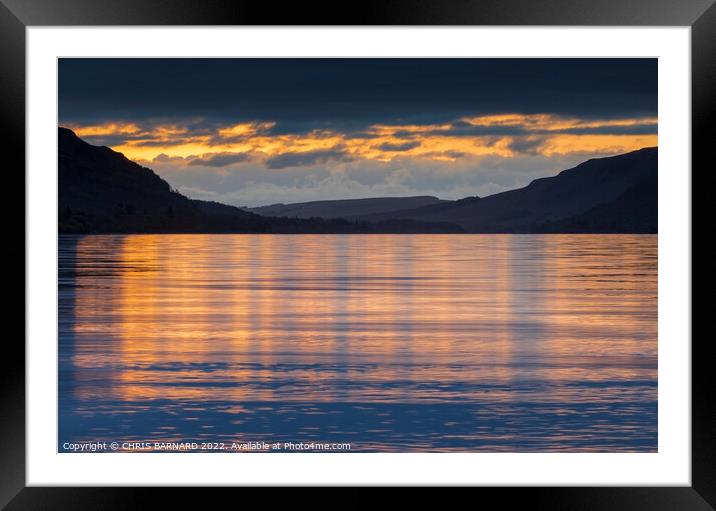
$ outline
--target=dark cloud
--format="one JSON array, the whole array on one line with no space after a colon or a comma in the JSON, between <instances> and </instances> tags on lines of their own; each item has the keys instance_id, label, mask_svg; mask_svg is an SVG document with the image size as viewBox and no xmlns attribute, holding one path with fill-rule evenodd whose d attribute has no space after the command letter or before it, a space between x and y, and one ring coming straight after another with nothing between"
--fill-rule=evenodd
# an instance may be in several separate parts
<instances>
[{"instance_id":1,"label":"dark cloud","mask_svg":"<svg viewBox=\"0 0 716 511\"><path fill-rule=\"evenodd\" d=\"M443 154L446 156L453 158L461 158L465 156L465 153L460 151L445 151Z\"/></svg>"},{"instance_id":2,"label":"dark cloud","mask_svg":"<svg viewBox=\"0 0 716 511\"><path fill-rule=\"evenodd\" d=\"M197 158L191 159L188 164L192 166L223 167L241 162L248 161L251 157L249 153L237 153L226 152L222 153L209 153Z\"/></svg>"},{"instance_id":3,"label":"dark cloud","mask_svg":"<svg viewBox=\"0 0 716 511\"><path fill-rule=\"evenodd\" d=\"M396 152L405 151L421 146L421 141L411 141L413 142L399 143L393 143L387 142L379 145L377 148L383 151L392 151Z\"/></svg>"},{"instance_id":4,"label":"dark cloud","mask_svg":"<svg viewBox=\"0 0 716 511\"><path fill-rule=\"evenodd\" d=\"M466 153L459 151L451 150L446 151L442 151L432 152L425 153L425 156L430 157L445 157L453 159L457 159L465 157Z\"/></svg>"},{"instance_id":5,"label":"dark cloud","mask_svg":"<svg viewBox=\"0 0 716 511\"><path fill-rule=\"evenodd\" d=\"M164 153L161 153L152 159L152 162L159 163L166 163L183 162L185 158L177 156L170 156Z\"/></svg>"},{"instance_id":6,"label":"dark cloud","mask_svg":"<svg viewBox=\"0 0 716 511\"><path fill-rule=\"evenodd\" d=\"M518 137L509 142L509 149L519 154L537 155L539 149L546 140L542 137Z\"/></svg>"},{"instance_id":7,"label":"dark cloud","mask_svg":"<svg viewBox=\"0 0 716 511\"><path fill-rule=\"evenodd\" d=\"M479 126L469 125L465 126L464 123L453 123L452 128L445 130L430 130L426 134L432 136L458 136L471 137L494 136L509 136L522 135L530 132L530 130L524 127L515 125L509 126L502 126L498 125L488 126Z\"/></svg>"},{"instance_id":8,"label":"dark cloud","mask_svg":"<svg viewBox=\"0 0 716 511\"><path fill-rule=\"evenodd\" d=\"M544 134L563 134L586 135L646 135L655 134L659 131L657 124L640 124L631 126L611 126L589 127L577 127L546 132L541 132ZM530 133L535 133L535 130Z\"/></svg>"},{"instance_id":9,"label":"dark cloud","mask_svg":"<svg viewBox=\"0 0 716 511\"><path fill-rule=\"evenodd\" d=\"M344 152L343 148L333 148L326 150L319 150L303 152L288 152L267 159L265 163L268 168L273 169L279 169L289 167L293 167L308 166L329 161L351 161L355 158Z\"/></svg>"},{"instance_id":10,"label":"dark cloud","mask_svg":"<svg viewBox=\"0 0 716 511\"><path fill-rule=\"evenodd\" d=\"M377 133L373 133L364 131L358 131L356 132L348 132L347 134L350 138L355 139L366 139L366 140L378 138L381 136Z\"/></svg>"},{"instance_id":11,"label":"dark cloud","mask_svg":"<svg viewBox=\"0 0 716 511\"><path fill-rule=\"evenodd\" d=\"M132 135L116 134L111 135L86 135L82 136L83 140L94 145L100 146L115 147L123 144L129 141L141 139L142 138ZM145 134L143 138L147 138Z\"/></svg>"},{"instance_id":12,"label":"dark cloud","mask_svg":"<svg viewBox=\"0 0 716 511\"><path fill-rule=\"evenodd\" d=\"M150 135L145 135L144 138L138 137L130 137L124 138L123 142L134 142L137 147L168 147L186 144L192 138L189 136L176 136L171 138L153 139L145 138ZM121 139L121 135L116 137Z\"/></svg>"},{"instance_id":13,"label":"dark cloud","mask_svg":"<svg viewBox=\"0 0 716 511\"><path fill-rule=\"evenodd\" d=\"M657 113L657 59L357 59L125 59L61 58L59 62L59 119L64 124L84 124L123 119L135 121L144 119L203 118L210 122L275 121L274 133L304 133L317 128L356 132L375 123L396 123L429 124L447 122L464 116L506 112L537 113L546 112L583 118L653 116Z\"/></svg>"},{"instance_id":14,"label":"dark cloud","mask_svg":"<svg viewBox=\"0 0 716 511\"><path fill-rule=\"evenodd\" d=\"M577 126L568 128L556 129L549 129L537 126L519 126L515 125L507 126L473 126L447 129L443 130L430 130L423 133L428 136L463 137L494 137L540 135L544 136L555 135L639 135L657 134L658 129L657 124L638 124L630 126L604 126L582 127ZM413 133L402 131L394 135L398 137L415 135Z\"/></svg>"},{"instance_id":15,"label":"dark cloud","mask_svg":"<svg viewBox=\"0 0 716 511\"><path fill-rule=\"evenodd\" d=\"M639 135L656 134L658 130L657 124L649 123L626 126L608 126L582 127L578 126L560 129L549 129L545 127L524 125L473 125L463 121L456 121L451 123L451 127L447 129L433 129L420 132L422 136L463 137L494 137L540 135L560 135L564 134L583 135L599 135L603 134L624 135ZM410 137L415 137L415 132L407 130L398 130L392 135L399 138Z\"/></svg>"}]
</instances>

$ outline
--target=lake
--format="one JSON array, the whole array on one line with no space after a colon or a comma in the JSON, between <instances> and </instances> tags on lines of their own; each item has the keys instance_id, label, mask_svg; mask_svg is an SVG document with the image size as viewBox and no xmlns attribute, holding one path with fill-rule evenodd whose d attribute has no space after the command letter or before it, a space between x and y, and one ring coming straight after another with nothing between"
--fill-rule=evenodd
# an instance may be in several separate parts
<instances>
[{"instance_id":1,"label":"lake","mask_svg":"<svg viewBox=\"0 0 716 511\"><path fill-rule=\"evenodd\" d=\"M80 442L118 442L121 450L163 450L157 443L172 443L175 450L252 450L256 442L279 443L281 451L505 452L655 452L657 448L657 235L438 235L104 235L59 237L59 451L75 450Z\"/></svg>"}]
</instances>

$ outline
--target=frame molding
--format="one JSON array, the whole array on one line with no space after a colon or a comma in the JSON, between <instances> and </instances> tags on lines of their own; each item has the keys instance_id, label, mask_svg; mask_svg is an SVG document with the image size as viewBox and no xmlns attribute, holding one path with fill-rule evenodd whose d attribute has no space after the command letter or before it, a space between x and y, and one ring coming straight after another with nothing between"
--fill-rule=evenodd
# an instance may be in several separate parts
<instances>
[{"instance_id":1,"label":"frame molding","mask_svg":"<svg viewBox=\"0 0 716 511\"><path fill-rule=\"evenodd\" d=\"M13 189L25 191L24 179L18 177L25 166L25 64L25 30L26 26L62 25L380 25L554 25L691 26L692 53L692 189L706 194L708 170L714 171L712 141L708 134L716 108L716 5L713 0L606 0L599 2L585 0L365 0L351 9L328 2L282 4L279 10L271 3L217 0L0 0L0 95L3 154L12 158L6 168L17 181ZM692 341L692 487L607 488L481 488L482 496L498 497L503 505L527 504L538 509L663 509L707 510L716 508L716 401L710 391L716 387L709 338L702 337ZM146 500L159 496L167 506L166 492L147 488L47 488L25 487L25 348L15 336L6 335L3 370L0 374L1 403L0 446L3 474L0 478L0 509L57 509L84 507L108 509L135 509L145 507ZM25 224L10 227L24 243L10 243L10 250L25 259ZM175 488L171 495L186 504L194 503L187 490ZM702 288L711 283L712 274L708 272L698 279ZM693 187L693 166L704 170ZM18 211L5 205L6 219L14 218ZM692 224L692 254L712 253L694 250L694 245ZM226 497L229 490L213 488ZM197 505L207 501L196 499Z\"/></svg>"}]
</instances>

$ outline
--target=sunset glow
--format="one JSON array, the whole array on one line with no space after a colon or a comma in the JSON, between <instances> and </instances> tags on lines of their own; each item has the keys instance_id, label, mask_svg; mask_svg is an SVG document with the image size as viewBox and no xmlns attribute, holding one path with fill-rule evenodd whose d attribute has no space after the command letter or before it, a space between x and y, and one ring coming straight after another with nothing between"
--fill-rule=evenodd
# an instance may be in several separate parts
<instances>
[{"instance_id":1,"label":"sunset glow","mask_svg":"<svg viewBox=\"0 0 716 511\"><path fill-rule=\"evenodd\" d=\"M455 161L458 157L493 155L503 157L516 157L526 152L546 156L557 154L584 153L608 154L626 152L644 147L657 145L657 133L593 133L597 130L619 127L641 128L655 131L657 120L653 118L611 119L595 121L559 117L547 114L539 115L508 114L458 119L454 124L402 125L374 125L357 135L328 130L317 130L301 135L272 135L268 132L276 123L241 123L217 128L206 134L193 134L187 126L158 124L145 127L134 124L111 122L101 125L69 125L80 137L101 143L104 137L113 136L123 140L111 147L133 160L151 161L161 155L185 160L175 162L179 165L219 153L248 153L255 162L288 153L310 153L314 151L331 150L350 158L389 162L395 158L408 156L443 161ZM465 133L471 127L512 127L520 134L503 135L497 130L480 135ZM520 150L520 142L528 142L529 150Z\"/></svg>"},{"instance_id":2,"label":"sunset glow","mask_svg":"<svg viewBox=\"0 0 716 511\"><path fill-rule=\"evenodd\" d=\"M641 59L519 59L508 62L497 59L185 59L123 59L117 60L67 59L60 62L60 122L90 144L106 146L151 169L186 196L241 206L254 206L315 200L396 196L434 196L446 199L488 195L527 185L533 179L554 175L587 159L615 155L658 145L658 122L656 104L656 60Z\"/></svg>"}]
</instances>

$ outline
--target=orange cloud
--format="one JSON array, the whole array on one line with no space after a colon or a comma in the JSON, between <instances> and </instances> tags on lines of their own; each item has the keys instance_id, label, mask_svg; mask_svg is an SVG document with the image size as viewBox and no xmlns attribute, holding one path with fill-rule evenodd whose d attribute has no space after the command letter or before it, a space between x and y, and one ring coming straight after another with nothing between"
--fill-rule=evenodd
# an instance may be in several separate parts
<instances>
[{"instance_id":1,"label":"orange cloud","mask_svg":"<svg viewBox=\"0 0 716 511\"><path fill-rule=\"evenodd\" d=\"M539 152L545 156L562 155L572 153L621 153L630 151L645 147L658 146L658 137L656 134L652 135L568 135L566 134L548 138Z\"/></svg>"},{"instance_id":2,"label":"orange cloud","mask_svg":"<svg viewBox=\"0 0 716 511\"><path fill-rule=\"evenodd\" d=\"M132 135L141 133L142 131L138 124L134 123L110 123L99 125L90 125L86 126L76 125L69 125L68 127L74 131L79 137L89 137L119 135Z\"/></svg>"},{"instance_id":3,"label":"orange cloud","mask_svg":"<svg viewBox=\"0 0 716 511\"><path fill-rule=\"evenodd\" d=\"M643 118L588 120L561 117L550 114L507 114L467 117L461 118L454 123L389 125L372 125L360 136L322 129L302 134L270 134L275 122L250 122L226 125L196 135L184 125L167 123L144 128L136 123L111 123L87 126L71 126L80 137L126 136L125 141L112 147L132 159L151 160L163 153L166 157L195 158L208 153L251 153L260 161L286 154L312 153L331 150L338 147L351 159L364 159L386 162L396 158L413 157L449 162L463 156L487 156L514 157L529 149L530 153L546 156L580 153L603 154L625 152L647 146L655 146L658 142L656 134L640 134L623 130L610 134L608 128L641 127L654 128L658 122L656 118ZM607 131L603 134L594 134L594 130ZM581 134L580 129L593 130Z\"/></svg>"},{"instance_id":4,"label":"orange cloud","mask_svg":"<svg viewBox=\"0 0 716 511\"><path fill-rule=\"evenodd\" d=\"M265 131L275 126L276 122L258 122L256 123L242 123L223 128L218 129L218 135L223 138L239 137L243 137L255 135L260 132Z\"/></svg>"},{"instance_id":5,"label":"orange cloud","mask_svg":"<svg viewBox=\"0 0 716 511\"><path fill-rule=\"evenodd\" d=\"M656 125L659 119L650 117L644 118L613 119L597 120L584 120L576 118L567 118L549 114L505 114L473 117L467 117L460 120L474 126L504 126L523 127L529 130L535 130L556 131L573 128L597 128L624 127L646 125Z\"/></svg>"}]
</instances>

